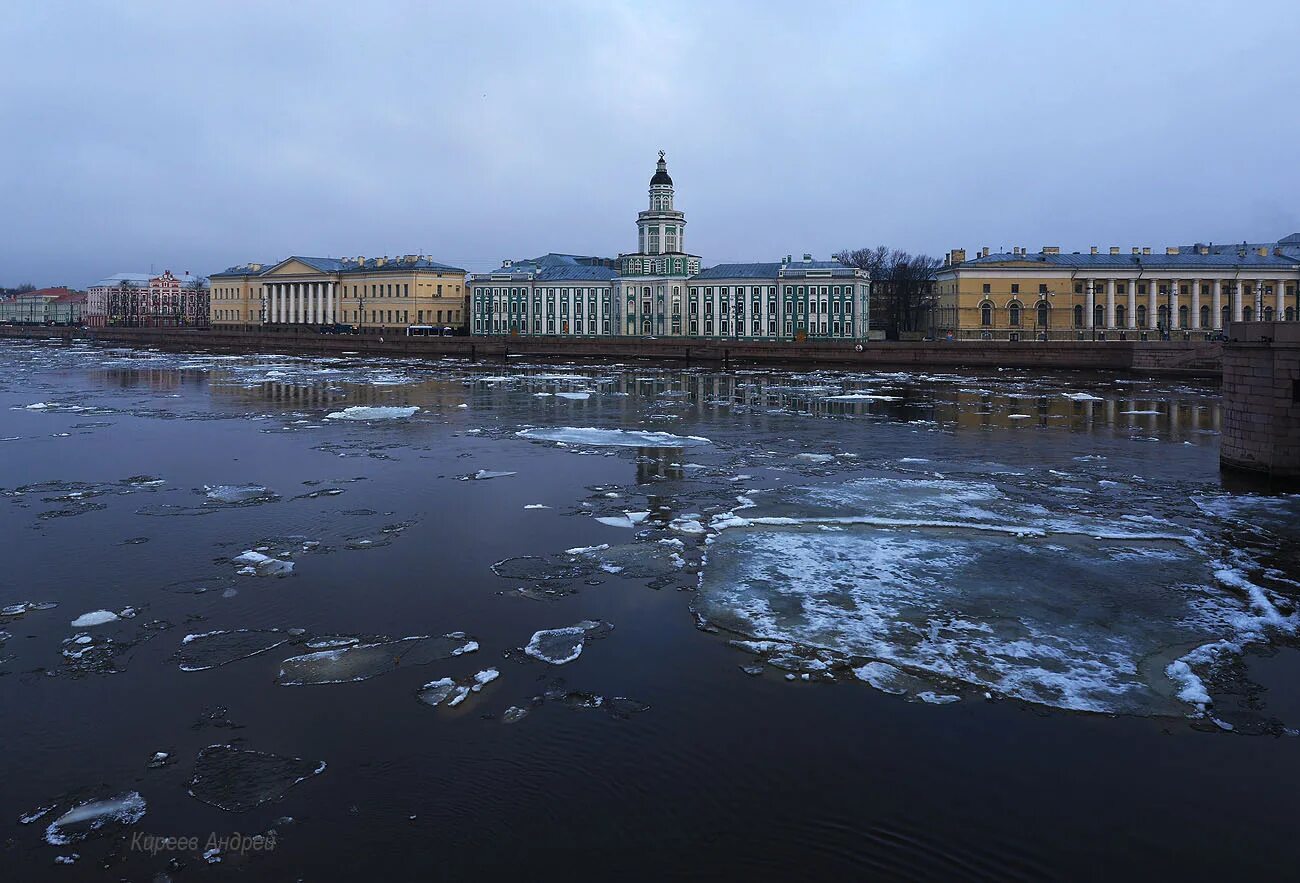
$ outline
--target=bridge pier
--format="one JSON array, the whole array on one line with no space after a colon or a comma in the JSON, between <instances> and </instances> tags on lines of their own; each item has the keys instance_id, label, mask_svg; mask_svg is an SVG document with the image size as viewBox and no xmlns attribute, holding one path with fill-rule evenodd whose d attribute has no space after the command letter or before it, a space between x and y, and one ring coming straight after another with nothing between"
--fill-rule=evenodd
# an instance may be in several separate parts
<instances>
[{"instance_id":1,"label":"bridge pier","mask_svg":"<svg viewBox=\"0 0 1300 883\"><path fill-rule=\"evenodd\" d=\"M1300 480L1300 322L1244 322L1231 324L1223 357L1223 403L1224 421L1219 460L1223 468L1253 472L1275 479Z\"/></svg>"}]
</instances>

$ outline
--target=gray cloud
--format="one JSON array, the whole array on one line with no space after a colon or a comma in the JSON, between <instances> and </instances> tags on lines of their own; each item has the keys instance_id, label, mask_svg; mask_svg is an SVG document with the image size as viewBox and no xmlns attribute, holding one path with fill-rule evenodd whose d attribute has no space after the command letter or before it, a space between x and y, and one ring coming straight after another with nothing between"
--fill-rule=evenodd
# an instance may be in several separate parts
<instances>
[{"instance_id":1,"label":"gray cloud","mask_svg":"<svg viewBox=\"0 0 1300 883\"><path fill-rule=\"evenodd\" d=\"M66 3L20 0L6 5L0 79L1 283L85 284L112 272L168 268L201 272L296 253L324 255L422 253L472 269L551 250L612 254L634 248L634 224L658 148L665 149L688 221L688 246L711 263L884 242L936 254L954 246L1124 245L1271 238L1300 230L1300 186L1294 173L1300 76L1294 57L1300 26L1290 4L1262 2L1235 8L1200 3L1088 4L605 2L497 3Z\"/></svg>"}]
</instances>

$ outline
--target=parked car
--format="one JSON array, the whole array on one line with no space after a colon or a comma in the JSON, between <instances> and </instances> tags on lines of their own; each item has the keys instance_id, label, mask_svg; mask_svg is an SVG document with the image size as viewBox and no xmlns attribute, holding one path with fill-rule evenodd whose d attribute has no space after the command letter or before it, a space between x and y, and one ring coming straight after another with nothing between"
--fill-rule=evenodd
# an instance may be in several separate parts
<instances>
[{"instance_id":1,"label":"parked car","mask_svg":"<svg viewBox=\"0 0 1300 883\"><path fill-rule=\"evenodd\" d=\"M333 323L335 324L324 325L319 328L319 333L324 334L357 334L357 329L354 325L342 323Z\"/></svg>"}]
</instances>

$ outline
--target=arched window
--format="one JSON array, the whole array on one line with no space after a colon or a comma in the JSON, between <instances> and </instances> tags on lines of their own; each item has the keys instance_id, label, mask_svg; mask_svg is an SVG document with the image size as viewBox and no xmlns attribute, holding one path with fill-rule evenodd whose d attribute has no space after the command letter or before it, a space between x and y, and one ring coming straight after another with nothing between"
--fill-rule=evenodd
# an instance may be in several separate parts
<instances>
[{"instance_id":1,"label":"arched window","mask_svg":"<svg viewBox=\"0 0 1300 883\"><path fill-rule=\"evenodd\" d=\"M1139 304L1136 308L1136 323L1138 327L1147 327L1147 305Z\"/></svg>"},{"instance_id":2,"label":"arched window","mask_svg":"<svg viewBox=\"0 0 1300 883\"><path fill-rule=\"evenodd\" d=\"M1243 320L1248 322L1253 320L1253 308L1248 306L1243 309Z\"/></svg>"},{"instance_id":3,"label":"arched window","mask_svg":"<svg viewBox=\"0 0 1300 883\"><path fill-rule=\"evenodd\" d=\"M1211 319L1211 310L1209 306L1203 306L1200 309L1200 324L1203 329L1209 327Z\"/></svg>"},{"instance_id":4,"label":"arched window","mask_svg":"<svg viewBox=\"0 0 1300 883\"><path fill-rule=\"evenodd\" d=\"M986 326L992 326L993 306L987 302L981 305L981 325Z\"/></svg>"},{"instance_id":5,"label":"arched window","mask_svg":"<svg viewBox=\"0 0 1300 883\"><path fill-rule=\"evenodd\" d=\"M1009 324L1014 327L1019 327L1021 324L1021 306L1017 303L1011 303L1008 309L1009 315Z\"/></svg>"},{"instance_id":6,"label":"arched window","mask_svg":"<svg viewBox=\"0 0 1300 883\"><path fill-rule=\"evenodd\" d=\"M1044 301L1038 304L1037 309L1037 323L1039 327L1045 328L1049 326L1049 305Z\"/></svg>"},{"instance_id":7,"label":"arched window","mask_svg":"<svg viewBox=\"0 0 1300 883\"><path fill-rule=\"evenodd\" d=\"M1263 320L1269 322L1273 321L1274 313L1274 307L1265 307L1263 310Z\"/></svg>"},{"instance_id":8,"label":"arched window","mask_svg":"<svg viewBox=\"0 0 1300 883\"><path fill-rule=\"evenodd\" d=\"M1073 321L1075 327L1083 327L1084 321L1084 309L1082 305L1076 305L1073 309ZM1044 317L1045 309L1045 304L1040 304L1039 311L1040 318L1039 325L1045 325Z\"/></svg>"},{"instance_id":9,"label":"arched window","mask_svg":"<svg viewBox=\"0 0 1300 883\"><path fill-rule=\"evenodd\" d=\"M1104 305L1098 304L1094 306L1094 325L1100 327L1105 327L1105 313L1106 309Z\"/></svg>"},{"instance_id":10,"label":"arched window","mask_svg":"<svg viewBox=\"0 0 1300 883\"><path fill-rule=\"evenodd\" d=\"M1231 307L1225 304L1221 309L1221 321L1224 326L1228 325L1231 320Z\"/></svg>"},{"instance_id":11,"label":"arched window","mask_svg":"<svg viewBox=\"0 0 1300 883\"><path fill-rule=\"evenodd\" d=\"M1285 311L1285 321L1295 321L1295 308L1291 307L1287 307Z\"/></svg>"},{"instance_id":12,"label":"arched window","mask_svg":"<svg viewBox=\"0 0 1300 883\"><path fill-rule=\"evenodd\" d=\"M1167 305L1163 304L1158 307L1157 318L1158 327L1168 327L1169 313L1169 309Z\"/></svg>"},{"instance_id":13,"label":"arched window","mask_svg":"<svg viewBox=\"0 0 1300 883\"><path fill-rule=\"evenodd\" d=\"M1178 307L1178 328L1188 328L1189 312L1189 308L1185 304Z\"/></svg>"},{"instance_id":14,"label":"arched window","mask_svg":"<svg viewBox=\"0 0 1300 883\"><path fill-rule=\"evenodd\" d=\"M1126 306L1121 304L1122 305L1116 305L1115 312L1115 320L1117 327L1126 327L1126 319L1127 317Z\"/></svg>"}]
</instances>

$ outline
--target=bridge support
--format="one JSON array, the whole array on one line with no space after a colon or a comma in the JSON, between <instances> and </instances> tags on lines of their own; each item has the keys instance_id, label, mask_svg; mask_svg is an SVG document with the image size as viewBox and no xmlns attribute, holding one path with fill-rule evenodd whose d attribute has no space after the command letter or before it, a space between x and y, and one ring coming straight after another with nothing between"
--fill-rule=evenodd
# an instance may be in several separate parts
<instances>
[{"instance_id":1,"label":"bridge support","mask_svg":"<svg viewBox=\"0 0 1300 883\"><path fill-rule=\"evenodd\" d=\"M1222 468L1254 472L1275 479L1300 480L1300 322L1244 322L1231 324L1223 359L1224 430L1221 439L1220 460Z\"/></svg>"}]
</instances>

